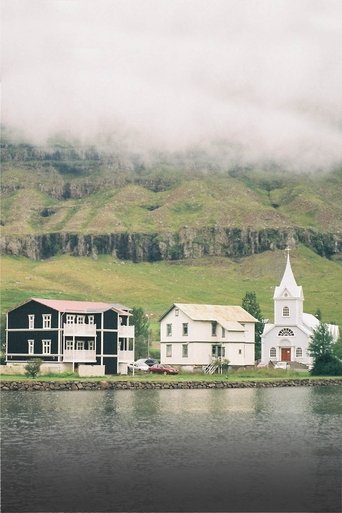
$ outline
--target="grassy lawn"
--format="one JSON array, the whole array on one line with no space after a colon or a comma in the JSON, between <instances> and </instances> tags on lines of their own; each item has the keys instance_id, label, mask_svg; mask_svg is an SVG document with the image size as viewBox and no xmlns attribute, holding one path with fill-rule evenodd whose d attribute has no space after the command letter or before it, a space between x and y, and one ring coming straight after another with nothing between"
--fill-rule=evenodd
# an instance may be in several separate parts
<instances>
[{"instance_id":1,"label":"grassy lawn","mask_svg":"<svg viewBox=\"0 0 342 513\"><path fill-rule=\"evenodd\" d=\"M332 377L316 376L310 376L309 372L305 371L297 371L277 369L257 369L259 370L231 371L227 373L210 375L206 374L181 373L177 375L160 375L141 373L136 373L134 377L130 374L126 375L108 376L80 378L77 374L71 373L64 373L41 375L36 378L31 378L21 375L2 375L0 378L1 381L86 381L117 381L150 382L197 382L201 381L210 382L224 381L228 380L233 382L264 381L275 381L293 379L332 379Z\"/></svg>"}]
</instances>

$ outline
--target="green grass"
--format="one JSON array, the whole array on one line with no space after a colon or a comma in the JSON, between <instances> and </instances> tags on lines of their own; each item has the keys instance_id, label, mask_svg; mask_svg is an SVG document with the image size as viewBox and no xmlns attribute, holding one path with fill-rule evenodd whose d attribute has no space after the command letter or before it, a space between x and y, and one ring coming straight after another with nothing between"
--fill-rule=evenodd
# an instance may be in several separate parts
<instances>
[{"instance_id":1,"label":"green grass","mask_svg":"<svg viewBox=\"0 0 342 513\"><path fill-rule=\"evenodd\" d=\"M226 258L211 258L188 261L144 263L135 263L119 260L109 256L99 256L96 260L89 257L78 258L64 255L44 261L35 261L20 257L2 257L1 268L2 273L1 286L1 314L30 297L37 297L117 302L123 303L130 307L142 307L148 315L153 328L153 337L158 338L158 318L175 302L240 305L246 291L255 291L265 319L273 319L273 297L274 287L278 285L284 271L285 257L283 251L274 251L251 256L237 261ZM324 322L334 322L342 326L342 315L341 262L330 261L319 256L305 247L300 247L291 253L292 267L298 284L303 286L305 298L304 311L313 314L320 308Z\"/></svg>"},{"instance_id":2,"label":"green grass","mask_svg":"<svg viewBox=\"0 0 342 513\"><path fill-rule=\"evenodd\" d=\"M265 382L287 380L291 379L304 380L309 378L313 380L330 379L340 379L339 377L323 376L310 376L309 372L284 370L266 369L242 371L237 372L233 371L226 374L219 375L197 374L181 373L177 375L160 375L140 373L133 376L131 374L127 375L106 376L81 378L76 373L67 373L40 375L35 378L31 378L21 375L0 375L0 381L90 381L95 382L104 381L153 382L165 382L169 383L186 382L198 382L202 381L207 382L227 381L236 382Z\"/></svg>"}]
</instances>

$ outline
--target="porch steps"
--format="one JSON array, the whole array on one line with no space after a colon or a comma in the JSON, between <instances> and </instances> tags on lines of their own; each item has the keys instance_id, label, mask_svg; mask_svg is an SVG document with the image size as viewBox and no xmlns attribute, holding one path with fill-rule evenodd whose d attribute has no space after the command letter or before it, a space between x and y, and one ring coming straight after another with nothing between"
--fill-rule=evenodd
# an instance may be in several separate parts
<instances>
[{"instance_id":1,"label":"porch steps","mask_svg":"<svg viewBox=\"0 0 342 513\"><path fill-rule=\"evenodd\" d=\"M219 371L219 366L215 364L208 364L204 369L204 373L207 374L213 374Z\"/></svg>"}]
</instances>

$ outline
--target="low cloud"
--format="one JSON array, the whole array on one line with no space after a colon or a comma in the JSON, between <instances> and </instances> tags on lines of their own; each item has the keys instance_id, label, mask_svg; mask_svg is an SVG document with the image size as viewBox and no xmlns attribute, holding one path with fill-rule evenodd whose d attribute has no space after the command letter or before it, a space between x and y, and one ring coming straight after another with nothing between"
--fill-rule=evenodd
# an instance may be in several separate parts
<instances>
[{"instance_id":1,"label":"low cloud","mask_svg":"<svg viewBox=\"0 0 342 513\"><path fill-rule=\"evenodd\" d=\"M270 161L295 169L331 168L342 162L342 60L339 52L342 47L342 2L337 0L159 0L2 0L3 32L2 123L19 129L36 142L44 142L55 132L64 132L87 142L107 134L134 148L182 151L194 147L225 154L227 158L240 163Z\"/></svg>"}]
</instances>

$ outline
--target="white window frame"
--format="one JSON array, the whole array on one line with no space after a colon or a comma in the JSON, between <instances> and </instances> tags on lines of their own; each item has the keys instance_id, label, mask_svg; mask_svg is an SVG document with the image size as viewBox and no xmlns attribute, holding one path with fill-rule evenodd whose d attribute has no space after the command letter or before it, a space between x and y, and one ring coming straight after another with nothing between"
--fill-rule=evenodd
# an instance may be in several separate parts
<instances>
[{"instance_id":1,"label":"white window frame","mask_svg":"<svg viewBox=\"0 0 342 513\"><path fill-rule=\"evenodd\" d=\"M166 357L172 357L172 344L166 344Z\"/></svg>"},{"instance_id":2,"label":"white window frame","mask_svg":"<svg viewBox=\"0 0 342 513\"><path fill-rule=\"evenodd\" d=\"M83 315L77 315L77 324L84 324L85 322L85 316Z\"/></svg>"},{"instance_id":3,"label":"white window frame","mask_svg":"<svg viewBox=\"0 0 342 513\"><path fill-rule=\"evenodd\" d=\"M66 317L66 324L69 325L74 325L75 323L75 315L73 314L67 314Z\"/></svg>"},{"instance_id":4,"label":"white window frame","mask_svg":"<svg viewBox=\"0 0 342 513\"><path fill-rule=\"evenodd\" d=\"M293 337L295 335L292 329L288 328L283 328L279 331L278 336L281 337L285 337L289 336Z\"/></svg>"},{"instance_id":5,"label":"white window frame","mask_svg":"<svg viewBox=\"0 0 342 513\"><path fill-rule=\"evenodd\" d=\"M175 308L175 316L179 316L179 308Z\"/></svg>"},{"instance_id":6,"label":"white window frame","mask_svg":"<svg viewBox=\"0 0 342 513\"><path fill-rule=\"evenodd\" d=\"M225 347L222 345L218 343L219 344L212 344L212 357L215 358L224 358L225 356Z\"/></svg>"},{"instance_id":7,"label":"white window frame","mask_svg":"<svg viewBox=\"0 0 342 513\"><path fill-rule=\"evenodd\" d=\"M28 329L34 329L34 325L35 315L33 314L29 314L28 317L28 321L29 325Z\"/></svg>"},{"instance_id":8,"label":"white window frame","mask_svg":"<svg viewBox=\"0 0 342 513\"><path fill-rule=\"evenodd\" d=\"M170 323L166 324L166 336L172 336L172 325L173 324Z\"/></svg>"},{"instance_id":9,"label":"white window frame","mask_svg":"<svg viewBox=\"0 0 342 513\"><path fill-rule=\"evenodd\" d=\"M189 330L189 328L188 323L182 323L182 335L184 336L188 336Z\"/></svg>"},{"instance_id":10,"label":"white window frame","mask_svg":"<svg viewBox=\"0 0 342 513\"><path fill-rule=\"evenodd\" d=\"M42 354L45 355L50 355L51 353L51 340L42 340Z\"/></svg>"},{"instance_id":11,"label":"white window frame","mask_svg":"<svg viewBox=\"0 0 342 513\"><path fill-rule=\"evenodd\" d=\"M217 321L212 321L211 324L211 336L215 336L216 338L217 334Z\"/></svg>"},{"instance_id":12,"label":"white window frame","mask_svg":"<svg viewBox=\"0 0 342 513\"><path fill-rule=\"evenodd\" d=\"M71 339L66 339L65 342L65 350L72 351L74 347L74 341Z\"/></svg>"},{"instance_id":13,"label":"white window frame","mask_svg":"<svg viewBox=\"0 0 342 513\"><path fill-rule=\"evenodd\" d=\"M93 325L94 323L94 315L89 315L88 318L88 323L89 325Z\"/></svg>"},{"instance_id":14,"label":"white window frame","mask_svg":"<svg viewBox=\"0 0 342 513\"><path fill-rule=\"evenodd\" d=\"M188 344L182 344L182 357L184 358L188 358Z\"/></svg>"},{"instance_id":15,"label":"white window frame","mask_svg":"<svg viewBox=\"0 0 342 513\"><path fill-rule=\"evenodd\" d=\"M34 341L33 339L29 339L28 342L28 353L29 355L33 355L34 353Z\"/></svg>"},{"instance_id":16,"label":"white window frame","mask_svg":"<svg viewBox=\"0 0 342 513\"><path fill-rule=\"evenodd\" d=\"M289 306L284 306L282 310L282 316L285 317L290 317L290 310Z\"/></svg>"},{"instance_id":17,"label":"white window frame","mask_svg":"<svg viewBox=\"0 0 342 513\"><path fill-rule=\"evenodd\" d=\"M88 343L88 350L93 351L95 350L95 340L89 340Z\"/></svg>"},{"instance_id":18,"label":"white window frame","mask_svg":"<svg viewBox=\"0 0 342 513\"><path fill-rule=\"evenodd\" d=\"M302 358L303 356L303 349L300 347L296 347L295 353L295 357L298 358Z\"/></svg>"},{"instance_id":19,"label":"white window frame","mask_svg":"<svg viewBox=\"0 0 342 513\"><path fill-rule=\"evenodd\" d=\"M43 322L42 327L43 325L43 329L51 329L51 318L52 318L51 314L43 314L42 316Z\"/></svg>"},{"instance_id":20,"label":"white window frame","mask_svg":"<svg viewBox=\"0 0 342 513\"><path fill-rule=\"evenodd\" d=\"M77 340L76 343L76 350L78 351L82 351L84 350L85 342L82 340Z\"/></svg>"},{"instance_id":21,"label":"white window frame","mask_svg":"<svg viewBox=\"0 0 342 513\"><path fill-rule=\"evenodd\" d=\"M276 347L271 347L269 351L269 355L270 359L276 359L277 357L277 351Z\"/></svg>"}]
</instances>

